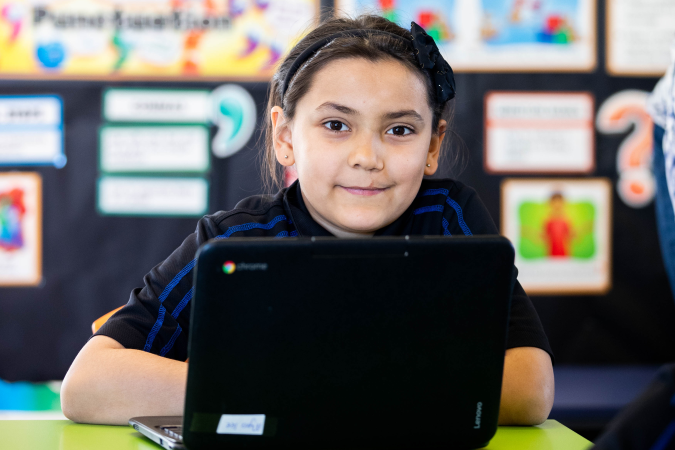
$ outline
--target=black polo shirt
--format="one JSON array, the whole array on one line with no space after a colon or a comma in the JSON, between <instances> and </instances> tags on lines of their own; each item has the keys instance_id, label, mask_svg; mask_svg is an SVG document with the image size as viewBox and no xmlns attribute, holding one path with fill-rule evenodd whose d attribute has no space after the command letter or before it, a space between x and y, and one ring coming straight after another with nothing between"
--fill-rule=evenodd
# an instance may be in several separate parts
<instances>
[{"instance_id":1,"label":"black polo shirt","mask_svg":"<svg viewBox=\"0 0 675 450\"><path fill-rule=\"evenodd\" d=\"M244 199L231 211L222 211L204 217L198 222L197 229L166 259L153 268L144 278L144 286L134 289L127 305L111 317L96 334L111 337L125 347L142 350L179 360L186 360L190 318L189 304L193 293L193 271L196 261L195 256L199 246L211 239L224 239L234 236L269 236L279 238L298 236L333 236L312 219L300 195L300 186L297 182L273 196L255 196ZM396 235L436 235L457 236L499 233L490 215L473 189L454 180L424 180L416 197L408 209L393 223L377 231L375 236ZM548 341L533 304L517 281L513 293L507 343L507 348L524 347L538 347L553 356Z\"/></svg>"}]
</instances>

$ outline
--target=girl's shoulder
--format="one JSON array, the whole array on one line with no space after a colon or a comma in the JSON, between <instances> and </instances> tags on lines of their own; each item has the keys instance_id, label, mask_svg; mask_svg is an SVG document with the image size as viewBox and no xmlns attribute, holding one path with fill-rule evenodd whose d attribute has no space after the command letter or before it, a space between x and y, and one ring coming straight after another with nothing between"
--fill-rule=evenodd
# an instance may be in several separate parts
<instances>
[{"instance_id":1,"label":"girl's shoulder","mask_svg":"<svg viewBox=\"0 0 675 450\"><path fill-rule=\"evenodd\" d=\"M287 228L290 222L284 203L284 197L285 189L274 195L256 195L245 198L237 203L232 210L222 210L206 216L200 222L210 230L209 234L213 234L213 237L250 236L276 235Z\"/></svg>"},{"instance_id":2,"label":"girl's shoulder","mask_svg":"<svg viewBox=\"0 0 675 450\"><path fill-rule=\"evenodd\" d=\"M475 189L463 183L446 177L445 179L425 179L420 188L418 199L424 199L438 205L439 210L443 211L443 215L448 222L449 231L455 234L473 235L478 234L498 234L498 230L491 215Z\"/></svg>"},{"instance_id":3,"label":"girl's shoulder","mask_svg":"<svg viewBox=\"0 0 675 450\"><path fill-rule=\"evenodd\" d=\"M469 202L473 199L477 199L477 194L475 189L459 181L449 178L444 178L442 179L424 179L421 185L419 192L419 196L439 195L451 198L453 200L458 203L463 204Z\"/></svg>"}]
</instances>

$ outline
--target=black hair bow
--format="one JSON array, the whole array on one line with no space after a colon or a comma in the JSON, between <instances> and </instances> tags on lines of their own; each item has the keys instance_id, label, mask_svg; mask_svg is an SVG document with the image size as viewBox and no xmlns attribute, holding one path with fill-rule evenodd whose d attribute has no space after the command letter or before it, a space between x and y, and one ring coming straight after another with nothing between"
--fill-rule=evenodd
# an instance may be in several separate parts
<instances>
[{"instance_id":1,"label":"black hair bow","mask_svg":"<svg viewBox=\"0 0 675 450\"><path fill-rule=\"evenodd\" d=\"M412 43L415 50L416 58L420 65L420 67L428 72L435 87L438 100L442 103L455 97L455 84L454 75L452 69L442 56L433 38L426 33L424 29L414 22L411 22Z\"/></svg>"}]
</instances>

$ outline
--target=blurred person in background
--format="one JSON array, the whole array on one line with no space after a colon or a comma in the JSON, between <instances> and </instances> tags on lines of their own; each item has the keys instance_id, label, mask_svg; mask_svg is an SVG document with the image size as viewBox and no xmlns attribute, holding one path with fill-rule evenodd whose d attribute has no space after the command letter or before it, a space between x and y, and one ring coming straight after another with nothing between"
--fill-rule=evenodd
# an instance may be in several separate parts
<instances>
[{"instance_id":1,"label":"blurred person in background","mask_svg":"<svg viewBox=\"0 0 675 450\"><path fill-rule=\"evenodd\" d=\"M671 49L671 64L665 76L658 82L649 99L648 110L654 122L653 170L656 182L656 217L664 264L672 290L675 294L675 216L674 212L675 198L675 42ZM604 433L596 441L595 449L637 449L656 450L675 449L675 364L668 364L661 368L655 378L637 399L627 406L608 426Z\"/></svg>"}]
</instances>

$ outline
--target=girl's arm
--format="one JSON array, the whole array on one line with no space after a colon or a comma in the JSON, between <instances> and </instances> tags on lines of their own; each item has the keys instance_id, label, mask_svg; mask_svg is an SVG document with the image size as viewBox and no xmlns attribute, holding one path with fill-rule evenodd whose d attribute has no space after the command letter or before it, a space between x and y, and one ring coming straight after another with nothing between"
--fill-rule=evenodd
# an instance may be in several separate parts
<instances>
[{"instance_id":1,"label":"girl's arm","mask_svg":"<svg viewBox=\"0 0 675 450\"><path fill-rule=\"evenodd\" d=\"M114 340L105 336L96 336L89 341L79 353L65 377L61 391L62 410L67 417L75 422L126 425L130 417L141 416L183 415L188 364L137 350L126 349ZM554 393L553 372L549 355L541 349L530 347L518 347L506 351L499 419L499 425L534 425L545 421L552 407Z\"/></svg>"},{"instance_id":2,"label":"girl's arm","mask_svg":"<svg viewBox=\"0 0 675 450\"><path fill-rule=\"evenodd\" d=\"M83 348L76 357L64 379L61 391L61 402L64 415L75 422L104 424L127 425L130 418L140 416L183 416L188 364L139 350L127 349L113 339L106 336L94 336Z\"/></svg>"},{"instance_id":3,"label":"girl's arm","mask_svg":"<svg viewBox=\"0 0 675 450\"><path fill-rule=\"evenodd\" d=\"M551 358L544 350L533 347L519 347L506 350L499 417L499 425L538 425L547 419L553 405L554 393L554 379Z\"/></svg>"}]
</instances>

